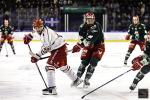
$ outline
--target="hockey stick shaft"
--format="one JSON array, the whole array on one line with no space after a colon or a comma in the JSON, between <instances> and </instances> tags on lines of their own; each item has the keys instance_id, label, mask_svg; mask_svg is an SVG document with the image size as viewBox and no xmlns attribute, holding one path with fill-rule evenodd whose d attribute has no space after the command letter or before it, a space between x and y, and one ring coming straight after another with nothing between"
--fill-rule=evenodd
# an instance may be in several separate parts
<instances>
[{"instance_id":1,"label":"hockey stick shaft","mask_svg":"<svg viewBox=\"0 0 150 100\"><path fill-rule=\"evenodd\" d=\"M86 96L92 93L100 88L113 81L118 78L131 71L132 69L129 70L121 74L107 82L93 90L89 92L81 97L82 99Z\"/></svg>"},{"instance_id":2,"label":"hockey stick shaft","mask_svg":"<svg viewBox=\"0 0 150 100\"><path fill-rule=\"evenodd\" d=\"M8 58L8 52L6 42L5 43L6 55Z\"/></svg>"},{"instance_id":3,"label":"hockey stick shaft","mask_svg":"<svg viewBox=\"0 0 150 100\"><path fill-rule=\"evenodd\" d=\"M48 87L46 83L42 74L37 63L35 63L36 66L42 79L46 87L47 89ZM29 44L28 43L28 47L30 51L31 53L32 51L32 50Z\"/></svg>"},{"instance_id":4,"label":"hockey stick shaft","mask_svg":"<svg viewBox=\"0 0 150 100\"><path fill-rule=\"evenodd\" d=\"M45 57L41 57L40 60L42 60L50 57L51 56L47 56ZM66 52L71 52L72 50L73 49L69 50Z\"/></svg>"}]
</instances>

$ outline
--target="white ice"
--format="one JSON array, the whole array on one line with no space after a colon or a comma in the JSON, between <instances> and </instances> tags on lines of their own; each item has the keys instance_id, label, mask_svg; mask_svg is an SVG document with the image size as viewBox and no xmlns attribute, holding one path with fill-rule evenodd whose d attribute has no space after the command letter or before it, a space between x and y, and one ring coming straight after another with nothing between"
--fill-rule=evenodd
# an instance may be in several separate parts
<instances>
[{"instance_id":1,"label":"white ice","mask_svg":"<svg viewBox=\"0 0 150 100\"><path fill-rule=\"evenodd\" d=\"M9 45L7 44L8 53L9 57L6 57L6 52L5 47L4 45L0 56L0 100L81 100L81 97L87 93L105 83L130 69L130 67L123 67L123 62L129 43L127 42L112 43L108 42L106 44L106 51L101 61L99 62L94 74L90 81L91 82L91 86L87 89L82 89L82 84L77 88L72 88L70 87L71 81L67 76L58 69L57 71L56 69L56 82L58 95L57 96L47 95L42 95L42 91L41 90L46 87L45 86L43 82L35 65L36 64L34 64L30 62L30 58L28 46L25 45L21 42L15 42L16 55L13 55ZM149 80L150 74L147 74L144 78L138 85L134 92L130 92L129 87L131 84L135 76L138 71L131 71L106 85L94 92L88 95L83 99L88 100L137 100L138 98L138 88L145 88L150 89L150 82ZM82 53L78 53L72 54L70 51L68 54L68 63L73 69L76 74L77 70L77 69L80 64L80 54ZM46 77L45 68L46 60L38 61L38 65L46 81ZM139 55L141 52L139 48L140 47L136 47L131 56L128 62L128 65L131 66L131 61L134 57ZM37 52L40 48L41 45L40 42L33 42L30 44L33 51L33 52ZM75 43L69 43L68 48L71 49ZM83 78L84 80L84 75Z\"/></svg>"}]
</instances>

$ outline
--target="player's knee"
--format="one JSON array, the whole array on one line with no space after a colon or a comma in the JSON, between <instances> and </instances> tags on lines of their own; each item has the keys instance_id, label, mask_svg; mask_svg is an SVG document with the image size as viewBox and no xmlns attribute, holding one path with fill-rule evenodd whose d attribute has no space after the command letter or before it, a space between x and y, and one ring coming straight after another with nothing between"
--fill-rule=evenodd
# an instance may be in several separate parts
<instances>
[{"instance_id":1,"label":"player's knee","mask_svg":"<svg viewBox=\"0 0 150 100\"><path fill-rule=\"evenodd\" d=\"M136 77L136 80L140 81L141 80L144 78L145 74L141 71L139 72L138 73Z\"/></svg>"},{"instance_id":2,"label":"player's knee","mask_svg":"<svg viewBox=\"0 0 150 100\"><path fill-rule=\"evenodd\" d=\"M89 64L90 60L91 59L85 59L81 61L82 65L87 66Z\"/></svg>"},{"instance_id":3,"label":"player's knee","mask_svg":"<svg viewBox=\"0 0 150 100\"><path fill-rule=\"evenodd\" d=\"M65 73L69 72L70 68L71 67L67 65L65 66L60 67L60 70Z\"/></svg>"},{"instance_id":4,"label":"player's knee","mask_svg":"<svg viewBox=\"0 0 150 100\"><path fill-rule=\"evenodd\" d=\"M97 65L99 61L99 59L92 57L90 61L90 65L94 66L98 66Z\"/></svg>"},{"instance_id":5,"label":"player's knee","mask_svg":"<svg viewBox=\"0 0 150 100\"><path fill-rule=\"evenodd\" d=\"M50 70L55 70L55 67L52 65L47 64L45 68L46 72Z\"/></svg>"},{"instance_id":6,"label":"player's knee","mask_svg":"<svg viewBox=\"0 0 150 100\"><path fill-rule=\"evenodd\" d=\"M128 52L131 53L133 52L134 48L129 48Z\"/></svg>"},{"instance_id":7,"label":"player's knee","mask_svg":"<svg viewBox=\"0 0 150 100\"><path fill-rule=\"evenodd\" d=\"M150 72L150 66L147 65L141 68L141 72L144 74L148 74L146 73Z\"/></svg>"},{"instance_id":8,"label":"player's knee","mask_svg":"<svg viewBox=\"0 0 150 100\"><path fill-rule=\"evenodd\" d=\"M135 46L135 44L130 44L129 46L129 50L134 50Z\"/></svg>"},{"instance_id":9,"label":"player's knee","mask_svg":"<svg viewBox=\"0 0 150 100\"><path fill-rule=\"evenodd\" d=\"M8 44L12 45L13 43L13 41L8 41Z\"/></svg>"}]
</instances>

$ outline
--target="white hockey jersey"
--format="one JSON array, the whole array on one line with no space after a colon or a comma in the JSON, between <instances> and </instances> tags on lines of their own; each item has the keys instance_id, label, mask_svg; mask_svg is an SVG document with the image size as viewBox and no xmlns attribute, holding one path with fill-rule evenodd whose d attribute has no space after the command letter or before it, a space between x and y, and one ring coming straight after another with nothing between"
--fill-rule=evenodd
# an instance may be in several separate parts
<instances>
[{"instance_id":1,"label":"white hockey jersey","mask_svg":"<svg viewBox=\"0 0 150 100\"><path fill-rule=\"evenodd\" d=\"M40 51L37 53L40 57L41 56L48 52L52 52L51 51L59 48L65 44L65 42L62 36L57 34L56 32L49 28L45 26L41 34L41 37L40 35L43 44Z\"/></svg>"}]
</instances>

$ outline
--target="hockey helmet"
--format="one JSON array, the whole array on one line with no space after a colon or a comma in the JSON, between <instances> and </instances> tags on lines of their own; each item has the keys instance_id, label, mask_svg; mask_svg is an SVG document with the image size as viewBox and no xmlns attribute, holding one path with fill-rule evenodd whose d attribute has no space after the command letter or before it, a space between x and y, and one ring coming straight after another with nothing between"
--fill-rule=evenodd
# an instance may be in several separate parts
<instances>
[{"instance_id":1,"label":"hockey helmet","mask_svg":"<svg viewBox=\"0 0 150 100\"><path fill-rule=\"evenodd\" d=\"M32 26L35 27L43 27L43 23L42 19L36 19L32 21L34 22L33 23Z\"/></svg>"},{"instance_id":2,"label":"hockey helmet","mask_svg":"<svg viewBox=\"0 0 150 100\"><path fill-rule=\"evenodd\" d=\"M91 12L87 12L84 16L86 18L84 18L86 23L89 24L93 24L95 21L95 17L94 13L90 11Z\"/></svg>"},{"instance_id":3,"label":"hockey helmet","mask_svg":"<svg viewBox=\"0 0 150 100\"><path fill-rule=\"evenodd\" d=\"M37 19L33 20L33 25L32 23L33 28L33 32L34 31L40 34L41 33L43 29L44 23L42 19Z\"/></svg>"}]
</instances>

